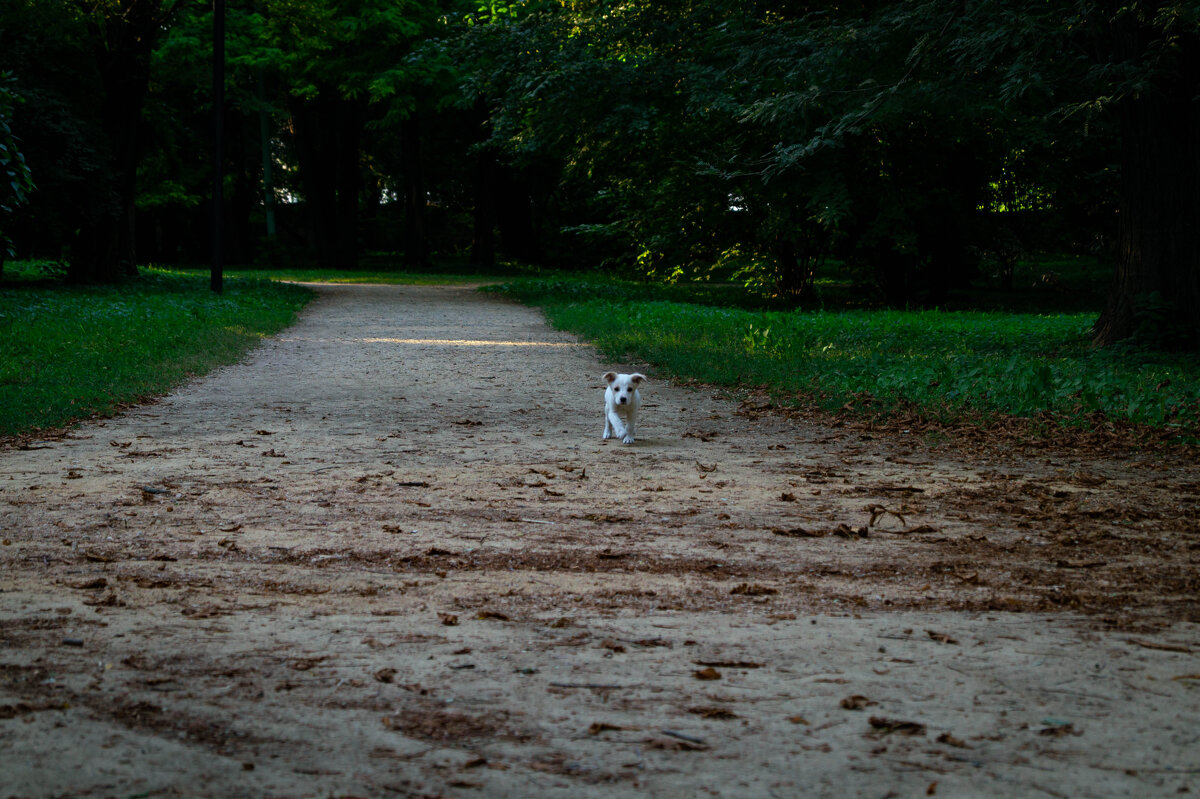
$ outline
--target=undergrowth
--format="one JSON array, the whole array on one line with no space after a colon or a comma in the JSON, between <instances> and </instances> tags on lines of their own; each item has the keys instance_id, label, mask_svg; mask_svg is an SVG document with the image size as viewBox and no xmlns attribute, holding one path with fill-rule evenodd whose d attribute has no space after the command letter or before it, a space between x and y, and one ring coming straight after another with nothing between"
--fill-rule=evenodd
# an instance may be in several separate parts
<instances>
[{"instance_id":1,"label":"undergrowth","mask_svg":"<svg viewBox=\"0 0 1200 799\"><path fill-rule=\"evenodd\" d=\"M1000 415L1050 418L1063 425L1092 426L1098 417L1173 431L1193 443L1200 428L1200 364L1195 357L1132 349L1100 350L1088 342L1094 313L1007 313L878 310L866 311L774 311L720 306L709 291L696 302L679 293L668 299L660 287L647 286L628 291L625 285L601 280L531 278L513 281L491 289L543 309L551 323L592 341L609 359L646 361L669 374L716 385L761 388L827 409L868 409L873 413L917 409L940 422Z\"/></svg>"}]
</instances>

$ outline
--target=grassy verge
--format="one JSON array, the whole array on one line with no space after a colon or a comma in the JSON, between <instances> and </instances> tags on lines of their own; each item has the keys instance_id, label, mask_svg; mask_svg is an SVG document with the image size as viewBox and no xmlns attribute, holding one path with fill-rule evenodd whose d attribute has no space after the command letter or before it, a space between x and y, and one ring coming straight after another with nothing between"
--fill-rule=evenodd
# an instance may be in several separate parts
<instances>
[{"instance_id":1,"label":"grassy verge","mask_svg":"<svg viewBox=\"0 0 1200 799\"><path fill-rule=\"evenodd\" d=\"M592 340L608 358L645 360L668 374L723 386L763 387L774 394L833 411L849 407L877 414L918 412L924 416L948 422L1001 416L1036 417L1064 425L1091 426L1100 418L1176 432L1179 438L1194 443L1200 428L1200 361L1193 357L1138 351L1100 351L1089 346L1088 335L1095 313L1032 314L918 311L779 312L716 306L708 295L693 303L681 295L667 297L651 286L627 291L622 285L600 280L527 278L507 283L493 289L526 303L542 306L552 324Z\"/></svg>"},{"instance_id":2,"label":"grassy verge","mask_svg":"<svg viewBox=\"0 0 1200 799\"><path fill-rule=\"evenodd\" d=\"M430 267L427 271L417 272L396 268L368 268L353 270L302 268L231 268L224 271L225 278L239 280L267 280L314 283L385 284L412 285L463 285L496 282L512 277L515 273L513 269L502 267L489 271L481 271L463 262L447 261ZM182 275L208 278L209 268L152 267L150 273Z\"/></svg>"},{"instance_id":3,"label":"grassy verge","mask_svg":"<svg viewBox=\"0 0 1200 799\"><path fill-rule=\"evenodd\" d=\"M6 268L7 282L0 284L0 435L18 435L64 426L86 416L110 414L121 406L163 393L188 378L236 360L262 339L290 324L312 293L301 287L259 280L230 279L222 296L213 295L207 288L207 278L152 272L141 279L116 287L66 287L53 281L27 282L39 275Z\"/></svg>"}]
</instances>

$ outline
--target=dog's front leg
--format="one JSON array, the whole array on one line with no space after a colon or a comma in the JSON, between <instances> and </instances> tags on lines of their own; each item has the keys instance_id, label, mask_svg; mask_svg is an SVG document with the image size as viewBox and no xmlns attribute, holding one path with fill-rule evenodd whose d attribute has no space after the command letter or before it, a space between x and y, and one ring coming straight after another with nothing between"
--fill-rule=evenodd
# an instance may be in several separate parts
<instances>
[{"instance_id":1,"label":"dog's front leg","mask_svg":"<svg viewBox=\"0 0 1200 799\"><path fill-rule=\"evenodd\" d=\"M613 437L623 440L627 435L626 428L619 415L614 409L607 412L606 417L606 438L610 437L608 433Z\"/></svg>"},{"instance_id":2,"label":"dog's front leg","mask_svg":"<svg viewBox=\"0 0 1200 799\"><path fill-rule=\"evenodd\" d=\"M625 434L621 436L623 443L628 444L634 443L637 410L635 406L629 408Z\"/></svg>"}]
</instances>

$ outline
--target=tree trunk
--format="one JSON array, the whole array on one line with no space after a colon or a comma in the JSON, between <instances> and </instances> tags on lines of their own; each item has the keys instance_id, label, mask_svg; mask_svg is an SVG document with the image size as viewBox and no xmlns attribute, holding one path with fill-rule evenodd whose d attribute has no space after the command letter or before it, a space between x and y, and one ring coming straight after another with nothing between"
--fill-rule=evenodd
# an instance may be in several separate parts
<instances>
[{"instance_id":1,"label":"tree trunk","mask_svg":"<svg viewBox=\"0 0 1200 799\"><path fill-rule=\"evenodd\" d=\"M404 263L407 268L418 269L427 267L429 263L426 216L426 201L422 167L420 119L415 113L401 123L401 164L405 212L404 229Z\"/></svg>"},{"instance_id":2,"label":"tree trunk","mask_svg":"<svg viewBox=\"0 0 1200 799\"><path fill-rule=\"evenodd\" d=\"M96 11L90 26L98 72L103 93L100 125L110 167L107 179L110 202L83 220L72 249L67 278L75 282L112 282L137 274L134 231L137 172L143 149L143 125L141 113L148 90L150 74L150 55L163 28L163 13L160 0L122 0L118 9L106 12Z\"/></svg>"},{"instance_id":3,"label":"tree trunk","mask_svg":"<svg viewBox=\"0 0 1200 799\"><path fill-rule=\"evenodd\" d=\"M533 195L529 180L525 175L513 168L500 169L496 208L502 248L506 254L522 262L535 263L539 261L541 254L535 219Z\"/></svg>"},{"instance_id":4,"label":"tree trunk","mask_svg":"<svg viewBox=\"0 0 1200 799\"><path fill-rule=\"evenodd\" d=\"M495 238L497 187L499 166L493 153L485 149L480 152L476 160L475 176L474 226L471 253L471 261L474 265L489 267L494 265L496 260L496 242Z\"/></svg>"},{"instance_id":5,"label":"tree trunk","mask_svg":"<svg viewBox=\"0 0 1200 799\"><path fill-rule=\"evenodd\" d=\"M336 170L336 201L338 244L334 264L335 268L349 270L357 267L359 256L359 206L362 187L362 172L360 168L360 150L365 121L365 106L360 102L347 100L339 103L339 113L337 117Z\"/></svg>"},{"instance_id":6,"label":"tree trunk","mask_svg":"<svg viewBox=\"0 0 1200 799\"><path fill-rule=\"evenodd\" d=\"M1131 338L1148 347L1200 351L1200 104L1195 99L1200 92L1200 39L1189 35L1178 40L1177 60L1161 83L1125 100L1121 112L1121 197L1118 234L1119 255L1106 306L1093 330L1094 342L1104 346Z\"/></svg>"},{"instance_id":7,"label":"tree trunk","mask_svg":"<svg viewBox=\"0 0 1200 799\"><path fill-rule=\"evenodd\" d=\"M260 104L258 113L263 197L265 217L266 235L269 240L275 239L277 232L275 205L275 184L273 172L273 155L271 151L271 127L272 121L267 109L265 78L263 76L264 70L260 69L257 72L256 86L257 98Z\"/></svg>"},{"instance_id":8,"label":"tree trunk","mask_svg":"<svg viewBox=\"0 0 1200 799\"><path fill-rule=\"evenodd\" d=\"M292 113L297 155L316 258L320 267L350 269L357 265L358 205L361 177L358 160L364 121L361 102L323 96L315 100L292 102Z\"/></svg>"}]
</instances>

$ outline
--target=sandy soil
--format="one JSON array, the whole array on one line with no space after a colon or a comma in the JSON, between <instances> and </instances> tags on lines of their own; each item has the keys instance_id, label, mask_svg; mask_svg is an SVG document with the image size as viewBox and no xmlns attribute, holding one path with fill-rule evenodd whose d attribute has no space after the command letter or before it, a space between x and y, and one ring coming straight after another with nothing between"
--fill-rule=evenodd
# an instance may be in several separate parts
<instances>
[{"instance_id":1,"label":"sandy soil","mask_svg":"<svg viewBox=\"0 0 1200 799\"><path fill-rule=\"evenodd\" d=\"M298 323L245 360L120 417L0 455L0 797L422 797L1171 796L1200 790L1200 479L1194 462L1158 454L962 446L917 432L822 424L658 379L646 363L610 364L530 311L462 288L326 286ZM601 441L601 374L612 367L649 373L640 439L633 446Z\"/></svg>"}]
</instances>

